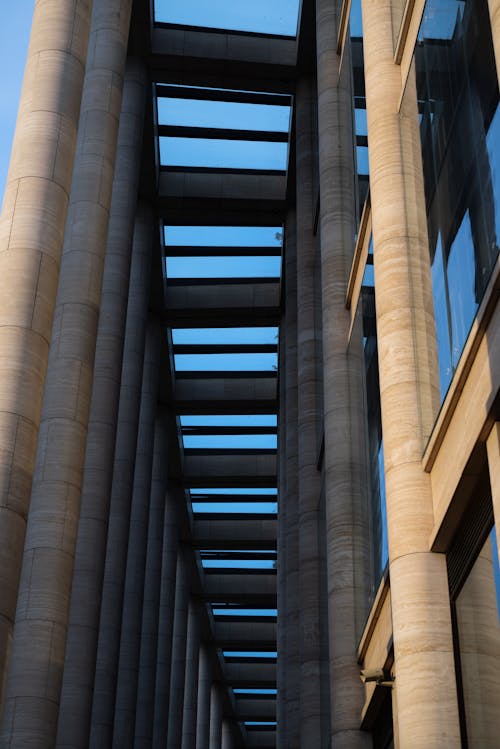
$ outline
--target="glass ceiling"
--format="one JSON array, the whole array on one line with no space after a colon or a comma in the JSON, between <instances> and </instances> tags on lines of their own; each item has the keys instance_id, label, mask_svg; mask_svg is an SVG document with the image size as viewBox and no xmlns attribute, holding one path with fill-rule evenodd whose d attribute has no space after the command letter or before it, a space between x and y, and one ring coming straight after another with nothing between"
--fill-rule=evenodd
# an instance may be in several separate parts
<instances>
[{"instance_id":1,"label":"glass ceiling","mask_svg":"<svg viewBox=\"0 0 500 749\"><path fill-rule=\"evenodd\" d=\"M295 36L297 31L299 7L299 0L253 0L249 2L245 0L190 0L155 0L155 22L184 25L276 35Z\"/></svg>"}]
</instances>

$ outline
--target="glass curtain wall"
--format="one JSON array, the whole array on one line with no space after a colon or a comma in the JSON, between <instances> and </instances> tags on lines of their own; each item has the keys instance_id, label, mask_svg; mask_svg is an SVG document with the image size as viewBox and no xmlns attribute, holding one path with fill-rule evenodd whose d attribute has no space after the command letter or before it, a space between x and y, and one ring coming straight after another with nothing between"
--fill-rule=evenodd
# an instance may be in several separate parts
<instances>
[{"instance_id":1,"label":"glass curtain wall","mask_svg":"<svg viewBox=\"0 0 500 749\"><path fill-rule=\"evenodd\" d=\"M499 251L500 211L500 132L499 95L487 0L428 0L419 34L415 56L428 229L439 359L440 391L443 400L456 369L473 321L484 293Z\"/></svg>"}]
</instances>

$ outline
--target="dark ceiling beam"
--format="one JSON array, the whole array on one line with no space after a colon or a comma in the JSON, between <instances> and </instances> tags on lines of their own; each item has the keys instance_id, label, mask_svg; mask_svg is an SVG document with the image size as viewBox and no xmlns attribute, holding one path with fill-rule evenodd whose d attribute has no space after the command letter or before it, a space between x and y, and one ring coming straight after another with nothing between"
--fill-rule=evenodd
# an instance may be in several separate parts
<instances>
[{"instance_id":1,"label":"dark ceiling beam","mask_svg":"<svg viewBox=\"0 0 500 749\"><path fill-rule=\"evenodd\" d=\"M165 245L164 250L166 257L259 257L280 257L282 253L282 246L252 247L237 247L233 246L229 247L219 246L183 246Z\"/></svg>"},{"instance_id":2,"label":"dark ceiling beam","mask_svg":"<svg viewBox=\"0 0 500 749\"><path fill-rule=\"evenodd\" d=\"M210 354L252 354L277 353L278 347L277 343L271 344L254 344L237 343L233 344L177 344L173 345L173 354L190 354L199 355Z\"/></svg>"},{"instance_id":3,"label":"dark ceiling beam","mask_svg":"<svg viewBox=\"0 0 500 749\"><path fill-rule=\"evenodd\" d=\"M159 98L168 98L239 103L269 105L290 107L292 103L292 96L286 93L282 94L268 93L269 89L267 85L268 81L264 78L261 82L263 91L242 90L241 80L237 89L219 87L211 87L207 84L191 85L186 86L164 83L156 83L156 93ZM208 68L212 65L211 61L204 60L203 62ZM175 78L176 84L181 83L178 74Z\"/></svg>"},{"instance_id":4,"label":"dark ceiling beam","mask_svg":"<svg viewBox=\"0 0 500 749\"><path fill-rule=\"evenodd\" d=\"M269 142L287 143L289 138L288 132L253 130L232 129L209 127L196 127L176 125L158 125L158 135L161 137L174 137L198 139L223 140Z\"/></svg>"}]
</instances>

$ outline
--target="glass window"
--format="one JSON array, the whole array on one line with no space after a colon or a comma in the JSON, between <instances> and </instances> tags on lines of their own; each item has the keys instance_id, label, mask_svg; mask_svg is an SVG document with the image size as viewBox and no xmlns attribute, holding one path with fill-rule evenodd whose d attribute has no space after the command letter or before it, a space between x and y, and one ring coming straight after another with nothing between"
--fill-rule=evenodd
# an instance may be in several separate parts
<instances>
[{"instance_id":1,"label":"glass window","mask_svg":"<svg viewBox=\"0 0 500 749\"><path fill-rule=\"evenodd\" d=\"M500 733L500 629L499 613L500 593L500 579L495 529L494 527L473 566L456 600L456 614L464 711L468 746L479 749L495 749L498 745Z\"/></svg>"},{"instance_id":2,"label":"glass window","mask_svg":"<svg viewBox=\"0 0 500 749\"><path fill-rule=\"evenodd\" d=\"M427 216L438 346L441 398L445 396L498 254L500 223L500 122L498 86L487 3L483 0L428 0L420 30L415 54Z\"/></svg>"}]
</instances>

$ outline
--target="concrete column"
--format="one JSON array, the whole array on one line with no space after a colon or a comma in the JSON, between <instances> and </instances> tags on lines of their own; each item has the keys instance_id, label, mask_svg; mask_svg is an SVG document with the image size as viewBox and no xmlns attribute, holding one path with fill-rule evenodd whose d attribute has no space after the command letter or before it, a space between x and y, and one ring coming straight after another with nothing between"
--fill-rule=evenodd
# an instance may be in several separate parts
<instances>
[{"instance_id":1,"label":"concrete column","mask_svg":"<svg viewBox=\"0 0 500 749\"><path fill-rule=\"evenodd\" d=\"M500 80L500 0L488 0L488 4L490 16L492 36L495 55L498 79Z\"/></svg>"},{"instance_id":2,"label":"concrete column","mask_svg":"<svg viewBox=\"0 0 500 749\"><path fill-rule=\"evenodd\" d=\"M5 722L12 746L25 746L34 741L54 746L63 669L79 506L82 482L105 251L131 8L131 0L96 0L93 5L91 27L74 168L65 234L30 508L25 544L12 653L6 696Z\"/></svg>"},{"instance_id":3,"label":"concrete column","mask_svg":"<svg viewBox=\"0 0 500 749\"><path fill-rule=\"evenodd\" d=\"M180 749L182 735L182 722L185 686L186 654L188 611L190 592L190 562L188 549L181 545L178 552L175 591L175 600L172 645L172 653L168 710L168 716L167 749Z\"/></svg>"},{"instance_id":4,"label":"concrete column","mask_svg":"<svg viewBox=\"0 0 500 749\"><path fill-rule=\"evenodd\" d=\"M381 406L383 428L393 632L394 643L399 739L401 747L433 749L459 747L460 740L448 587L445 555L429 553L429 538L434 524L430 477L422 469L421 457L439 405L437 358L416 92L414 72L411 71L400 112L398 107L401 91L400 69L393 61L390 3L379 0L363 0L363 18L371 193Z\"/></svg>"},{"instance_id":5,"label":"concrete column","mask_svg":"<svg viewBox=\"0 0 500 749\"><path fill-rule=\"evenodd\" d=\"M92 0L40 0L35 6L16 129L0 221L0 410L0 712L2 707L21 567L49 347L75 149L90 24Z\"/></svg>"},{"instance_id":6,"label":"concrete column","mask_svg":"<svg viewBox=\"0 0 500 749\"><path fill-rule=\"evenodd\" d=\"M368 530L365 513L367 484L363 447L361 341L358 341L358 355L356 359L347 354L349 315L345 307L345 296L353 251L357 208L355 188L352 78L350 40L346 41L341 62L337 52L337 35L341 3L336 0L318 0L316 6L319 166L321 212L320 217L323 349L324 435L324 472L326 499L326 516L331 716L331 745L354 748L370 745L370 737L359 731L360 715L364 699L356 656L356 647L365 619L368 581Z\"/></svg>"},{"instance_id":7,"label":"concrete column","mask_svg":"<svg viewBox=\"0 0 500 749\"><path fill-rule=\"evenodd\" d=\"M497 540L497 549L500 563L500 422L496 422L493 427L487 440L487 450L491 489L493 506L495 521Z\"/></svg>"},{"instance_id":8,"label":"concrete column","mask_svg":"<svg viewBox=\"0 0 500 749\"><path fill-rule=\"evenodd\" d=\"M234 741L234 737L231 726L230 722L228 720L224 719L222 723L222 738L221 749L234 749L235 744Z\"/></svg>"},{"instance_id":9,"label":"concrete column","mask_svg":"<svg viewBox=\"0 0 500 749\"><path fill-rule=\"evenodd\" d=\"M276 737L277 741L277 749L286 749L286 651L286 599L287 578L286 561L286 406L285 398L286 388L286 326L282 315L280 330L279 357L279 403L278 426L278 499L277 538L277 605L278 609L277 626L277 696L276 703L277 725Z\"/></svg>"},{"instance_id":10,"label":"concrete column","mask_svg":"<svg viewBox=\"0 0 500 749\"><path fill-rule=\"evenodd\" d=\"M314 274L316 242L314 235L312 115L314 101L311 79L302 76L297 82L295 115L296 121L297 306L297 341L298 415L298 496L299 526L299 581L300 692L299 719L301 744L309 743L319 748L329 744L328 730L322 730L326 723L326 717L321 714L321 667L319 566L320 562L319 539L319 505L321 485L317 464L319 449L317 442L318 396L319 343L316 339Z\"/></svg>"},{"instance_id":11,"label":"concrete column","mask_svg":"<svg viewBox=\"0 0 500 749\"><path fill-rule=\"evenodd\" d=\"M158 635L158 643L156 665L156 679L155 683L153 733L153 748L164 749L168 727L168 709L170 693L170 685L175 594L179 525L177 499L176 495L172 489L167 489L163 528L163 537Z\"/></svg>"},{"instance_id":12,"label":"concrete column","mask_svg":"<svg viewBox=\"0 0 500 749\"><path fill-rule=\"evenodd\" d=\"M152 213L147 205L141 204L137 211L133 243L129 298L127 314L112 482L104 575L101 606L91 720L90 746L111 745L111 738L119 649L123 594L137 438L144 356L145 336L150 287L150 268L154 228Z\"/></svg>"},{"instance_id":13,"label":"concrete column","mask_svg":"<svg viewBox=\"0 0 500 749\"><path fill-rule=\"evenodd\" d=\"M209 749L210 725L210 699L213 673L212 664L208 647L205 643L201 643L199 657L198 686L197 714L196 729L196 749Z\"/></svg>"},{"instance_id":14,"label":"concrete column","mask_svg":"<svg viewBox=\"0 0 500 749\"><path fill-rule=\"evenodd\" d=\"M286 438L285 444L286 476L286 493L284 499L286 506L286 633L286 657L285 661L286 695L286 734L288 745L299 746L299 694L300 690L299 629L299 601L298 597L299 569L299 541L298 472L297 395L297 267L296 220L295 211L290 210L287 215L285 227L285 289L286 293L285 312L286 379L285 394Z\"/></svg>"},{"instance_id":15,"label":"concrete column","mask_svg":"<svg viewBox=\"0 0 500 749\"><path fill-rule=\"evenodd\" d=\"M88 742L105 553L119 399L130 270L133 229L140 164L145 101L146 80L143 65L129 60L125 77L117 147L117 157L113 185L98 329L83 481L71 597L68 632L56 745L60 749L68 747L86 749Z\"/></svg>"},{"instance_id":16,"label":"concrete column","mask_svg":"<svg viewBox=\"0 0 500 749\"><path fill-rule=\"evenodd\" d=\"M148 535L140 650L135 729L135 749L147 749L151 746L153 731L154 699L159 620L163 527L168 474L168 426L169 413L166 407L159 406L156 420Z\"/></svg>"},{"instance_id":17,"label":"concrete column","mask_svg":"<svg viewBox=\"0 0 500 749\"><path fill-rule=\"evenodd\" d=\"M196 749L196 733L198 690L199 655L200 649L200 601L190 598L188 614L186 659L184 704L183 709L181 749Z\"/></svg>"},{"instance_id":18,"label":"concrete column","mask_svg":"<svg viewBox=\"0 0 500 749\"><path fill-rule=\"evenodd\" d=\"M159 320L154 318L149 321L147 331L135 468L128 545L122 618L113 733L113 746L119 749L132 748L134 744L136 707L143 607L144 583L148 530L149 504L151 489L155 422L158 398L162 335Z\"/></svg>"},{"instance_id":19,"label":"concrete column","mask_svg":"<svg viewBox=\"0 0 500 749\"><path fill-rule=\"evenodd\" d=\"M209 749L220 749L222 738L222 729L223 709L221 688L218 683L213 683L211 688L210 701L210 732Z\"/></svg>"}]
</instances>

